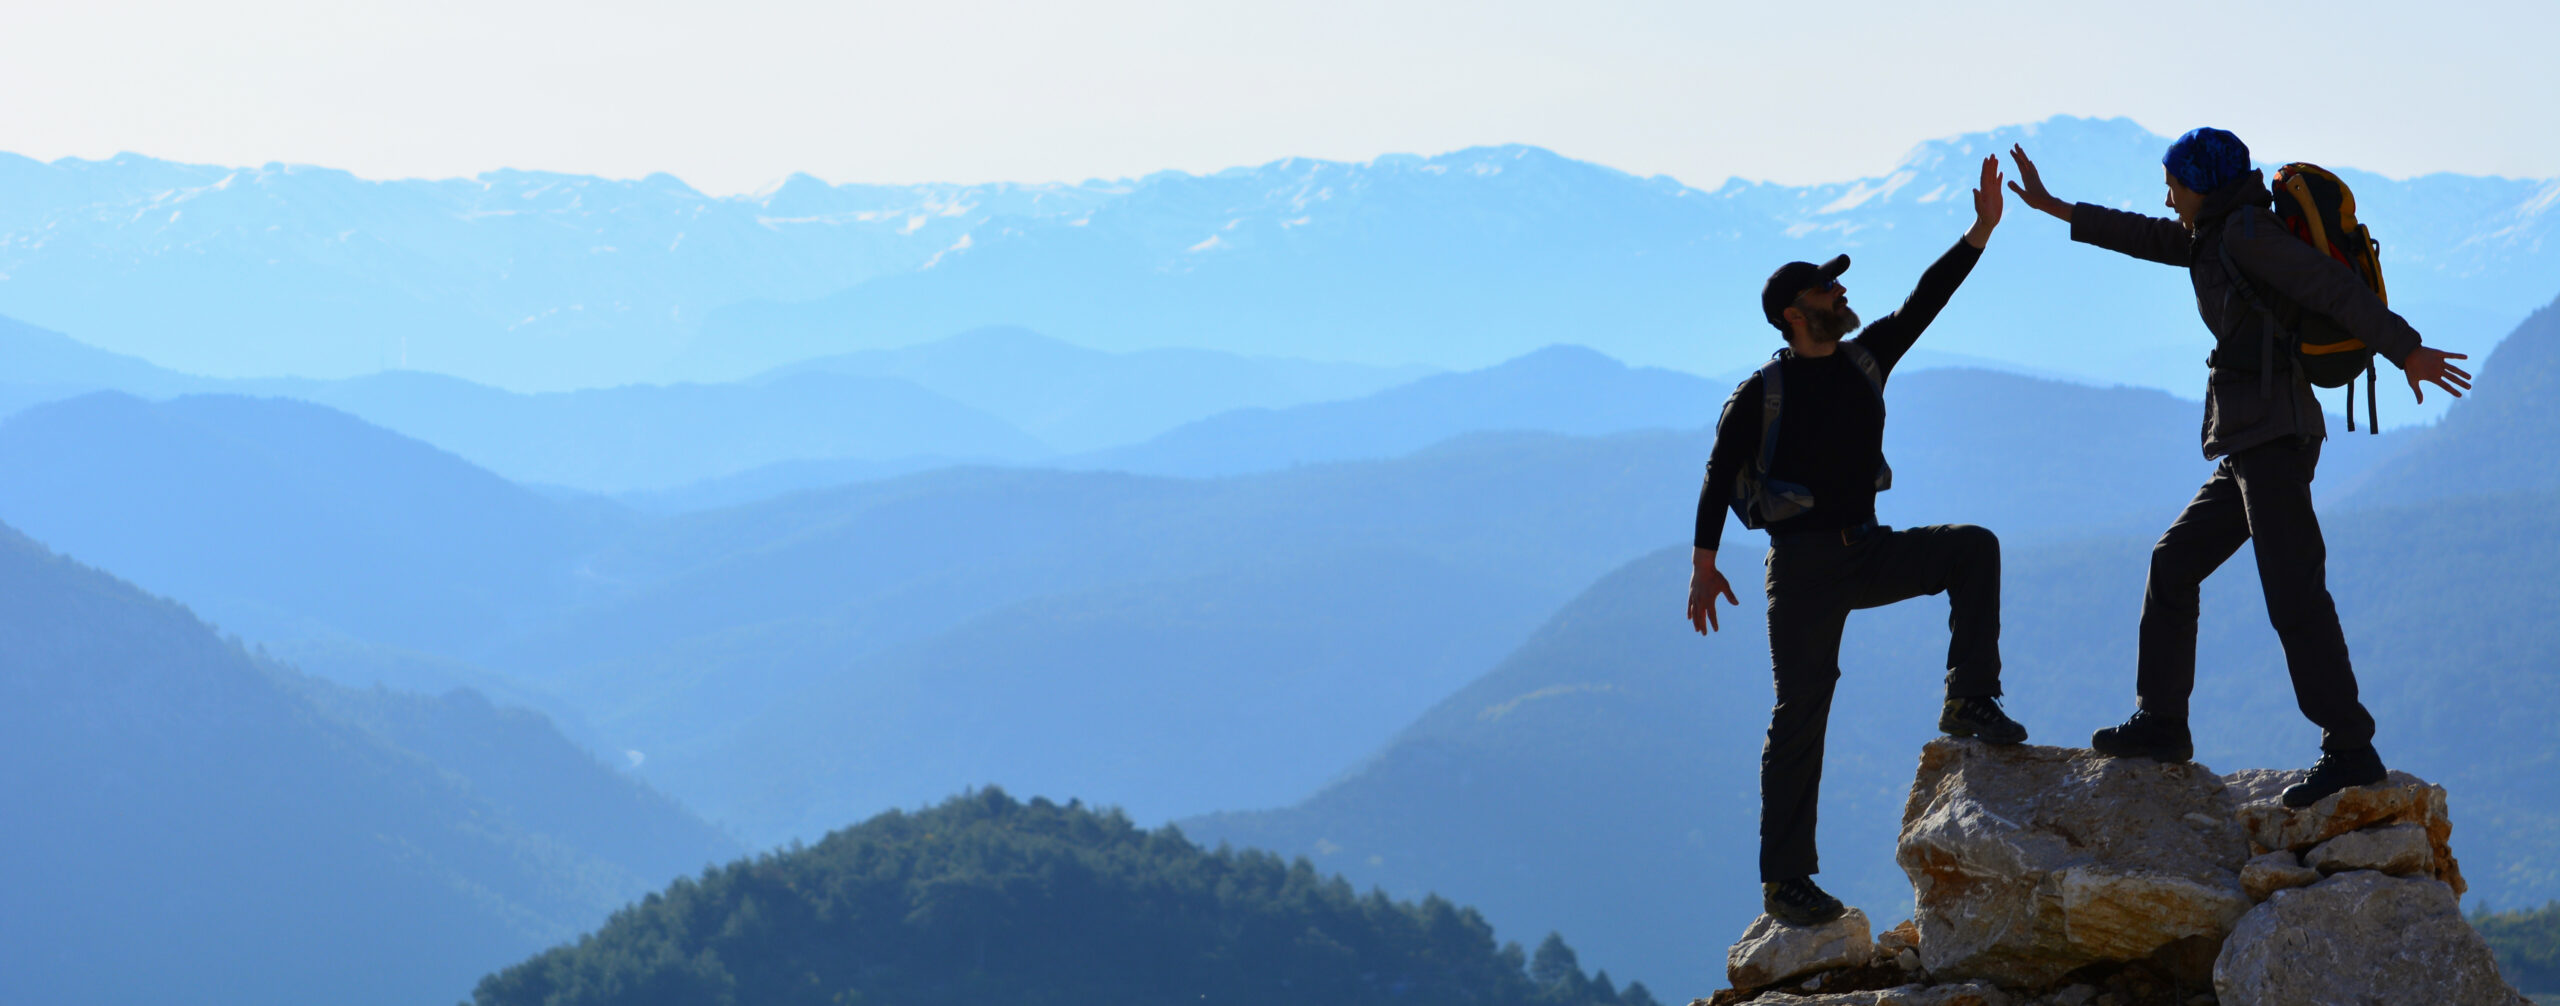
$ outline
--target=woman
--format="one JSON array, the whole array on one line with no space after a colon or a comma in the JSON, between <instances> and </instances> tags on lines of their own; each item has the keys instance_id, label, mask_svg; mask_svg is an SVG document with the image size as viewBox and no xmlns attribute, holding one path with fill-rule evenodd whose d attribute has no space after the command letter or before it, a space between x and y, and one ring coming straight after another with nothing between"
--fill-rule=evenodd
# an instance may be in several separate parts
<instances>
[{"instance_id":1,"label":"woman","mask_svg":"<svg viewBox=\"0 0 2560 1006\"><path fill-rule=\"evenodd\" d=\"M2181 761L2193 758L2187 703L2194 684L2200 583L2245 542L2253 545L2271 622L2282 640L2299 707L2323 731L2322 754L2308 776L2282 795L2287 806L2305 807L2343 788L2381 782L2386 770L2372 743L2374 721L2361 703L2336 610L2325 584L2325 546L2309 494L2326 422L2308 381L2286 351L2269 352L2268 311L2289 318L2306 311L2324 315L2402 370L2421 402L2426 381L2460 397L2471 375L2448 362L2465 356L2432 349L2348 267L2298 239L2270 209L2271 195L2240 138L2220 129L2198 128L2177 139L2163 159L2168 220L2051 196L2021 145L2011 151L2019 177L2010 187L2026 204L2069 223L2073 240L2188 270L2203 322L2216 338L2206 398L2203 452L2219 466L2153 548L2139 633L2136 711L2125 723L2096 731L2091 747L2107 755Z\"/></svg>"}]
</instances>

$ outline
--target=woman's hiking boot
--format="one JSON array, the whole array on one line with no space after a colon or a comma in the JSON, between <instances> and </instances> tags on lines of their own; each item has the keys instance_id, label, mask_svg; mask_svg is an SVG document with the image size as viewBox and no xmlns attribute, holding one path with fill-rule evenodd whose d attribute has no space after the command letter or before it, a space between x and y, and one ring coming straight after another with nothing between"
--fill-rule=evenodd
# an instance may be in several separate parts
<instances>
[{"instance_id":1,"label":"woman's hiking boot","mask_svg":"<svg viewBox=\"0 0 2560 1006\"><path fill-rule=\"evenodd\" d=\"M2289 808L2303 808L2345 788L2376 784L2385 780L2387 772L2375 749L2367 745L2357 749L2338 752L2324 752L2304 779L2282 791L2282 802Z\"/></svg>"},{"instance_id":2,"label":"woman's hiking boot","mask_svg":"<svg viewBox=\"0 0 2560 1006\"><path fill-rule=\"evenodd\" d=\"M2000 707L1996 697L1951 697L1945 700L1938 728L1946 735L1959 738L1972 737L1997 745L2016 745L2024 742L2028 735L2027 729L2007 716Z\"/></svg>"},{"instance_id":3,"label":"woman's hiking boot","mask_svg":"<svg viewBox=\"0 0 2560 1006\"><path fill-rule=\"evenodd\" d=\"M2119 758L2141 757L2166 762L2191 762L2194 752L2192 738L2186 721L2157 715L2140 709L2121 725L2098 729L2092 734L2091 747L2100 753Z\"/></svg>"},{"instance_id":4,"label":"woman's hiking boot","mask_svg":"<svg viewBox=\"0 0 2560 1006\"><path fill-rule=\"evenodd\" d=\"M1804 927L1816 926L1840 918L1846 910L1842 902L1822 890L1808 876L1763 883L1764 912L1779 921L1793 926Z\"/></svg>"}]
</instances>

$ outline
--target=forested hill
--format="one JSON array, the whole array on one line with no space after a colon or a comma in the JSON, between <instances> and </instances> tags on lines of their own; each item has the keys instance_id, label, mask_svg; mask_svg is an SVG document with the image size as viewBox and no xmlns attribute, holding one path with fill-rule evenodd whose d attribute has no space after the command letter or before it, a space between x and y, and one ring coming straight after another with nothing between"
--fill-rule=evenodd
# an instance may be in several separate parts
<instances>
[{"instance_id":1,"label":"forested hill","mask_svg":"<svg viewBox=\"0 0 2560 1006\"><path fill-rule=\"evenodd\" d=\"M1562 938L1551 935L1532 956L1515 944L1496 947L1490 927L1477 913L1433 896L1418 904L1356 893L1346 881L1262 852L1205 851L1173 829L1141 830L1120 813L1035 799L1025 803L988 788L913 814L891 812L829 835L817 845L746 859L677 883L616 914L600 932L489 977L476 989L477 1006L546 1006L895 1003L904 1006L1001 1002L1017 1006L1146 1006L1150 1004L1504 1004L1653 1006L1641 982L1618 991L1606 974L1586 977Z\"/></svg>"}]
</instances>

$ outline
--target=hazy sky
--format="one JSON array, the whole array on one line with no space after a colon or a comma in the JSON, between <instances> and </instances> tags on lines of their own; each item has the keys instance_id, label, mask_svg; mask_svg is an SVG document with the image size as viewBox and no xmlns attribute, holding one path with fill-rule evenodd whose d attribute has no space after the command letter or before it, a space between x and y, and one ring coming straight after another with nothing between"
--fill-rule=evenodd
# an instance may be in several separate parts
<instances>
[{"instance_id":1,"label":"hazy sky","mask_svg":"<svg viewBox=\"0 0 2560 1006\"><path fill-rule=\"evenodd\" d=\"M2259 149L2402 176L2433 171L2560 176L2560 2L2213 3L2202 0L1945 4L1840 0L1827 4L1333 0L1095 0L1081 3L937 2L420 0L0 1L0 149L46 160L124 151L219 164L314 163L377 178L463 175L501 166L633 177L664 170L714 194L752 190L797 170L838 182L1053 180L1215 169L1297 155L1349 160L1514 141L1707 187L1731 175L1796 183L1878 174L1918 140L2063 114L2126 115L2164 135L2209 122L2237 131Z\"/></svg>"}]
</instances>

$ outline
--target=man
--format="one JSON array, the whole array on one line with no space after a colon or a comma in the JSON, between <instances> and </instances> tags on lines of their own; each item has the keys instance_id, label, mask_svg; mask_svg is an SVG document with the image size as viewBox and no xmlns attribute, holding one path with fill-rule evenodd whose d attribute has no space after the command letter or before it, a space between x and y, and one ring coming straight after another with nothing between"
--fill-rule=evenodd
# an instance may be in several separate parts
<instances>
[{"instance_id":1,"label":"man","mask_svg":"<svg viewBox=\"0 0 2560 1006\"><path fill-rule=\"evenodd\" d=\"M1972 269L2003 211L1997 158L1985 157L1973 197L1977 218L1962 239L1927 269L1902 307L1843 342L1861 324L1837 278L1850 264L1843 255L1820 267L1791 261L1764 284L1763 313L1788 342L1770 365L1744 382L1724 406L1697 512L1688 618L1701 635L1718 627L1715 597L1739 604L1715 563L1728 505L1771 536L1766 577L1768 631L1777 697L1763 755L1760 867L1766 913L1788 924L1811 925L1837 918L1844 906L1813 883L1817 805L1827 718L1839 673L1838 652L1847 613L1942 591L1951 597L1951 641L1940 730L2004 744L2022 743L2027 731L2001 712L1998 649L1999 555L1996 537L1978 526L1934 526L1898 531L1875 524L1874 498L1891 480L1882 453L1885 379ZM1765 437L1772 378L1779 385L1776 437Z\"/></svg>"},{"instance_id":2,"label":"man","mask_svg":"<svg viewBox=\"0 0 2560 1006\"><path fill-rule=\"evenodd\" d=\"M2239 138L2223 130L2200 127L2174 142L2163 161L2171 220L2058 199L2050 194L2021 145L2011 151L2021 178L2011 186L2028 205L2067 222L2073 240L2188 270L2202 320L2217 340L2209 362L2203 450L2218 467L2153 549L2139 630L2136 712L2123 724L2096 731L2091 747L2109 755L2185 762L2194 756L2187 707L2194 680L2200 583L2245 542L2253 546L2269 617L2282 643L2300 710L2323 731L2322 754L2306 778L2283 793L2287 806L2305 807L2340 789L2382 781L2386 770L2371 744L2375 723L2361 703L2340 624L2325 582L2325 546L2309 492L2326 424L2310 385L2285 349L2269 352L2270 324L2308 311L2327 316L2402 370L2422 402L2424 380L2460 397L2471 375L2447 361L2466 357L2432 349L2348 267L2293 236L2270 208L2271 194Z\"/></svg>"}]
</instances>

